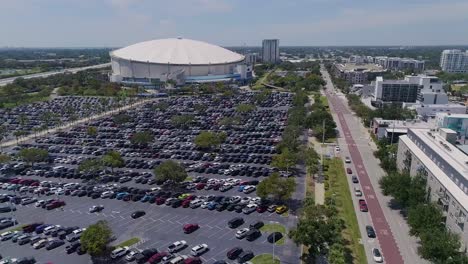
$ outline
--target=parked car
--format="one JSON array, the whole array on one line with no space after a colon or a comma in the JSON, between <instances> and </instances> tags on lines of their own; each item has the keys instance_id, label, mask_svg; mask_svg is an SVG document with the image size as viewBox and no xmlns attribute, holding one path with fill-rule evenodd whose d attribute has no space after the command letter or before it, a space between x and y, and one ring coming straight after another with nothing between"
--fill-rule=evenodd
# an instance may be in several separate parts
<instances>
[{"instance_id":1,"label":"parked car","mask_svg":"<svg viewBox=\"0 0 468 264\"><path fill-rule=\"evenodd\" d=\"M194 256L198 256L204 253L209 250L208 245L206 244L201 244L197 245L191 249L191 255Z\"/></svg>"},{"instance_id":2,"label":"parked car","mask_svg":"<svg viewBox=\"0 0 468 264\"><path fill-rule=\"evenodd\" d=\"M363 199L359 199L359 203L360 211L363 212L368 212L368 209L366 201Z\"/></svg>"},{"instance_id":3,"label":"parked car","mask_svg":"<svg viewBox=\"0 0 468 264\"><path fill-rule=\"evenodd\" d=\"M247 251L245 251L240 254L237 259L239 263L243 263L248 261L252 259L254 256L253 252L249 250Z\"/></svg>"},{"instance_id":4,"label":"parked car","mask_svg":"<svg viewBox=\"0 0 468 264\"><path fill-rule=\"evenodd\" d=\"M112 259L115 259L123 256L127 254L129 250L129 247L119 247L112 251L110 255Z\"/></svg>"},{"instance_id":5,"label":"parked car","mask_svg":"<svg viewBox=\"0 0 468 264\"><path fill-rule=\"evenodd\" d=\"M243 218L239 217L238 217L231 219L228 223L229 228L233 229L236 228L244 223L244 222Z\"/></svg>"},{"instance_id":6,"label":"parked car","mask_svg":"<svg viewBox=\"0 0 468 264\"><path fill-rule=\"evenodd\" d=\"M369 225L367 225L366 228L366 232L368 237L371 238L375 238L376 236L376 235L375 231L373 227Z\"/></svg>"},{"instance_id":7,"label":"parked car","mask_svg":"<svg viewBox=\"0 0 468 264\"><path fill-rule=\"evenodd\" d=\"M226 253L228 259L233 260L237 258L238 258L238 257L243 251L244 250L240 247L235 247L231 249L227 252L227 255Z\"/></svg>"},{"instance_id":8,"label":"parked car","mask_svg":"<svg viewBox=\"0 0 468 264\"><path fill-rule=\"evenodd\" d=\"M184 233L188 234L194 232L195 230L199 229L199 225L197 224L185 224L183 227L183 229Z\"/></svg>"},{"instance_id":9,"label":"parked car","mask_svg":"<svg viewBox=\"0 0 468 264\"><path fill-rule=\"evenodd\" d=\"M131 217L134 219L136 219L145 215L147 213L144 211L134 211L136 212L132 213Z\"/></svg>"},{"instance_id":10,"label":"parked car","mask_svg":"<svg viewBox=\"0 0 468 264\"><path fill-rule=\"evenodd\" d=\"M168 246L168 251L171 253L177 252L186 247L187 245L186 241L184 240L180 240L182 241L177 241L172 244Z\"/></svg>"},{"instance_id":11,"label":"parked car","mask_svg":"<svg viewBox=\"0 0 468 264\"><path fill-rule=\"evenodd\" d=\"M384 262L383 261L383 257L379 250L380 249L374 248L373 247L372 252L373 258L375 262L380 263Z\"/></svg>"}]
</instances>

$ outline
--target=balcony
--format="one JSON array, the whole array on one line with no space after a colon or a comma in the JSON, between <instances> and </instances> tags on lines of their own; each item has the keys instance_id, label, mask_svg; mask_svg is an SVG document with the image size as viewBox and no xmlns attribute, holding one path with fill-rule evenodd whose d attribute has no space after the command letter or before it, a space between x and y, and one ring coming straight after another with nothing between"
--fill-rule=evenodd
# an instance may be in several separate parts
<instances>
[{"instance_id":1,"label":"balcony","mask_svg":"<svg viewBox=\"0 0 468 264\"><path fill-rule=\"evenodd\" d=\"M466 217L462 216L459 216L455 217L455 222L460 225L463 225L466 221Z\"/></svg>"}]
</instances>

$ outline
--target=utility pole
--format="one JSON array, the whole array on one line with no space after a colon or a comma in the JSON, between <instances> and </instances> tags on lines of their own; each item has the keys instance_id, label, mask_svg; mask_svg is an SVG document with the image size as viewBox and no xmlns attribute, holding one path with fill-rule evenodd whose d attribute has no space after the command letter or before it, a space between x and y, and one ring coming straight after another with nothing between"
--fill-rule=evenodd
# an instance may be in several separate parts
<instances>
[{"instance_id":1,"label":"utility pole","mask_svg":"<svg viewBox=\"0 0 468 264\"><path fill-rule=\"evenodd\" d=\"M393 126L391 140L390 144L393 144L395 129L395 121L397 120L393 120Z\"/></svg>"},{"instance_id":2,"label":"utility pole","mask_svg":"<svg viewBox=\"0 0 468 264\"><path fill-rule=\"evenodd\" d=\"M321 168L320 177L319 181L322 182L324 177L324 169L323 171L324 165L323 153L324 151L323 149L325 137L325 119L323 120L322 129L322 139L321 156Z\"/></svg>"}]
</instances>

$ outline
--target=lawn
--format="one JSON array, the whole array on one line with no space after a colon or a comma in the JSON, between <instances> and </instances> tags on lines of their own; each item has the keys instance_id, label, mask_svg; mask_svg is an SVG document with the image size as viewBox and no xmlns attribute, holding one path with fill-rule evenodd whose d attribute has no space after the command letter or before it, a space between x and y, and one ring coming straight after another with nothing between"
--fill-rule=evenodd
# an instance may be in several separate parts
<instances>
[{"instance_id":1,"label":"lawn","mask_svg":"<svg viewBox=\"0 0 468 264\"><path fill-rule=\"evenodd\" d=\"M266 224L262 227L259 229L263 232L271 233L275 232L279 232L283 234L283 238L282 238L274 243L277 245L283 245L285 242L285 238L287 235L286 227L280 224L274 223L270 223L272 224Z\"/></svg>"},{"instance_id":2,"label":"lawn","mask_svg":"<svg viewBox=\"0 0 468 264\"><path fill-rule=\"evenodd\" d=\"M11 229L6 230L5 232L10 231L14 232L15 231L21 231L24 226L27 226L25 225L19 225Z\"/></svg>"},{"instance_id":3,"label":"lawn","mask_svg":"<svg viewBox=\"0 0 468 264\"><path fill-rule=\"evenodd\" d=\"M264 87L262 84L263 83L266 81L268 77L271 73L271 71L269 71L265 73L262 77L258 79L256 83L252 86L252 89L260 89Z\"/></svg>"},{"instance_id":4,"label":"lawn","mask_svg":"<svg viewBox=\"0 0 468 264\"><path fill-rule=\"evenodd\" d=\"M347 243L347 247L350 251L351 256L347 256L352 259L352 263L367 263L366 257L363 245L359 242L361 238L357 219L353 205L353 198L350 192L342 160L338 158L334 158L325 160L325 164L328 169L324 172L328 175L330 187L326 193L326 197L334 196L335 198L340 217L345 221L346 227L343 232L343 236Z\"/></svg>"},{"instance_id":5,"label":"lawn","mask_svg":"<svg viewBox=\"0 0 468 264\"><path fill-rule=\"evenodd\" d=\"M119 244L114 246L116 248L121 247L125 247L125 246L129 247L139 242L140 240L140 238L138 237L134 237L132 238L131 238Z\"/></svg>"},{"instance_id":6,"label":"lawn","mask_svg":"<svg viewBox=\"0 0 468 264\"><path fill-rule=\"evenodd\" d=\"M273 256L270 254L263 254L256 256L250 261L254 264L280 264L280 261L276 256L274 262L273 260Z\"/></svg>"}]
</instances>

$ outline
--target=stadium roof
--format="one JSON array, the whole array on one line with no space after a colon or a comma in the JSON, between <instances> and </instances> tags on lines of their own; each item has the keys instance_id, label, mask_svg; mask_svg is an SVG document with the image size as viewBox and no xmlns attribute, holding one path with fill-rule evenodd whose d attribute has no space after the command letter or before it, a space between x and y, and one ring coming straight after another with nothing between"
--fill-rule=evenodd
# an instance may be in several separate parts
<instances>
[{"instance_id":1,"label":"stadium roof","mask_svg":"<svg viewBox=\"0 0 468 264\"><path fill-rule=\"evenodd\" d=\"M244 60L244 56L221 47L204 42L181 38L170 38L166 39L152 40L131 45L111 52L111 56L134 61L164 64L198 65L221 64L237 62Z\"/></svg>"}]
</instances>

